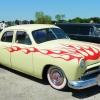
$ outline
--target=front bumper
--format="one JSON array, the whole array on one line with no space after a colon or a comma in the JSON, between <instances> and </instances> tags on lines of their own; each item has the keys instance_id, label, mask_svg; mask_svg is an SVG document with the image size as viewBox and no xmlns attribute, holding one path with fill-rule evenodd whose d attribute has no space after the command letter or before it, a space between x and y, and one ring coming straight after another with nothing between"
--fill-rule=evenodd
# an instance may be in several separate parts
<instances>
[{"instance_id":1,"label":"front bumper","mask_svg":"<svg viewBox=\"0 0 100 100\"><path fill-rule=\"evenodd\" d=\"M81 90L79 89L83 89L97 85L99 85L100 87L100 74L96 74L98 75L90 75L83 77L78 81L69 81L68 79L68 86L71 88Z\"/></svg>"}]
</instances>

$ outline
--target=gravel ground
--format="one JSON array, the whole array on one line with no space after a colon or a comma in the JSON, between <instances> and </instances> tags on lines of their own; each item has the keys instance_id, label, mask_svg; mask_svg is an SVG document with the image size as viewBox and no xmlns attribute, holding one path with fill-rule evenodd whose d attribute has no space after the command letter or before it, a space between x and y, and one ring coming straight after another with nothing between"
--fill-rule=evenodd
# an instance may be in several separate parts
<instances>
[{"instance_id":1,"label":"gravel ground","mask_svg":"<svg viewBox=\"0 0 100 100\"><path fill-rule=\"evenodd\" d=\"M67 90L63 91L59 91L52 88L47 81L37 79L33 77L20 73L10 69L6 68L2 66L0 68L0 100L100 100L100 87L96 86L86 89L82 90L76 90L68 88Z\"/></svg>"}]
</instances>

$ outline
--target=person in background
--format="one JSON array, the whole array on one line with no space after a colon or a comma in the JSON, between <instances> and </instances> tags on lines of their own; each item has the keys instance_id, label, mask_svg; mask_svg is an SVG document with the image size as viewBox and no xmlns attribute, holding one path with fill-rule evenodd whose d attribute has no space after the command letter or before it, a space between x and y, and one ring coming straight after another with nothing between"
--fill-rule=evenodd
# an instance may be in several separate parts
<instances>
[{"instance_id":1,"label":"person in background","mask_svg":"<svg viewBox=\"0 0 100 100\"><path fill-rule=\"evenodd\" d=\"M6 28L6 25L4 21L2 21L1 26L1 30L2 30Z\"/></svg>"},{"instance_id":2,"label":"person in background","mask_svg":"<svg viewBox=\"0 0 100 100\"><path fill-rule=\"evenodd\" d=\"M1 26L2 23L0 21L0 33L2 31Z\"/></svg>"},{"instance_id":3,"label":"person in background","mask_svg":"<svg viewBox=\"0 0 100 100\"><path fill-rule=\"evenodd\" d=\"M94 23L94 21L92 20L90 20L90 23Z\"/></svg>"}]
</instances>

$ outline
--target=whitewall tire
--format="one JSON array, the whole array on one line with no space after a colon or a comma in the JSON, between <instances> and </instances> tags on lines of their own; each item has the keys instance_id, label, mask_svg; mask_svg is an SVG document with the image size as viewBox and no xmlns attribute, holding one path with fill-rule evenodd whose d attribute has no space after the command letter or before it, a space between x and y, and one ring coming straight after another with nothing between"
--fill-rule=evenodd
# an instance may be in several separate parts
<instances>
[{"instance_id":1,"label":"whitewall tire","mask_svg":"<svg viewBox=\"0 0 100 100\"><path fill-rule=\"evenodd\" d=\"M63 71L59 68L55 66L51 66L48 70L47 74L47 78L49 82L52 87L58 90L63 90L67 88L67 80L65 75Z\"/></svg>"}]
</instances>

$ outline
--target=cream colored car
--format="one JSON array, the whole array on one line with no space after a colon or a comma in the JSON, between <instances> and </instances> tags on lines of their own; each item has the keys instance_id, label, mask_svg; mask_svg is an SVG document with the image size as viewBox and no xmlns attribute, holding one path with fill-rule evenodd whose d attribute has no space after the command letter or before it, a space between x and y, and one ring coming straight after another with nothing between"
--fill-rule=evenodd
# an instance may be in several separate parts
<instances>
[{"instance_id":1,"label":"cream colored car","mask_svg":"<svg viewBox=\"0 0 100 100\"><path fill-rule=\"evenodd\" d=\"M69 39L69 37L58 27L53 25L41 24L33 24L29 25L22 25L12 26L5 29L0 33L0 63L8 67L19 71L30 75L36 77L40 79L47 78L51 86L56 89L61 90L65 89L68 87L70 87L74 89L82 89L90 87L96 85L100 85L100 75L99 77L100 69L100 45L86 42L77 41Z\"/></svg>"}]
</instances>

